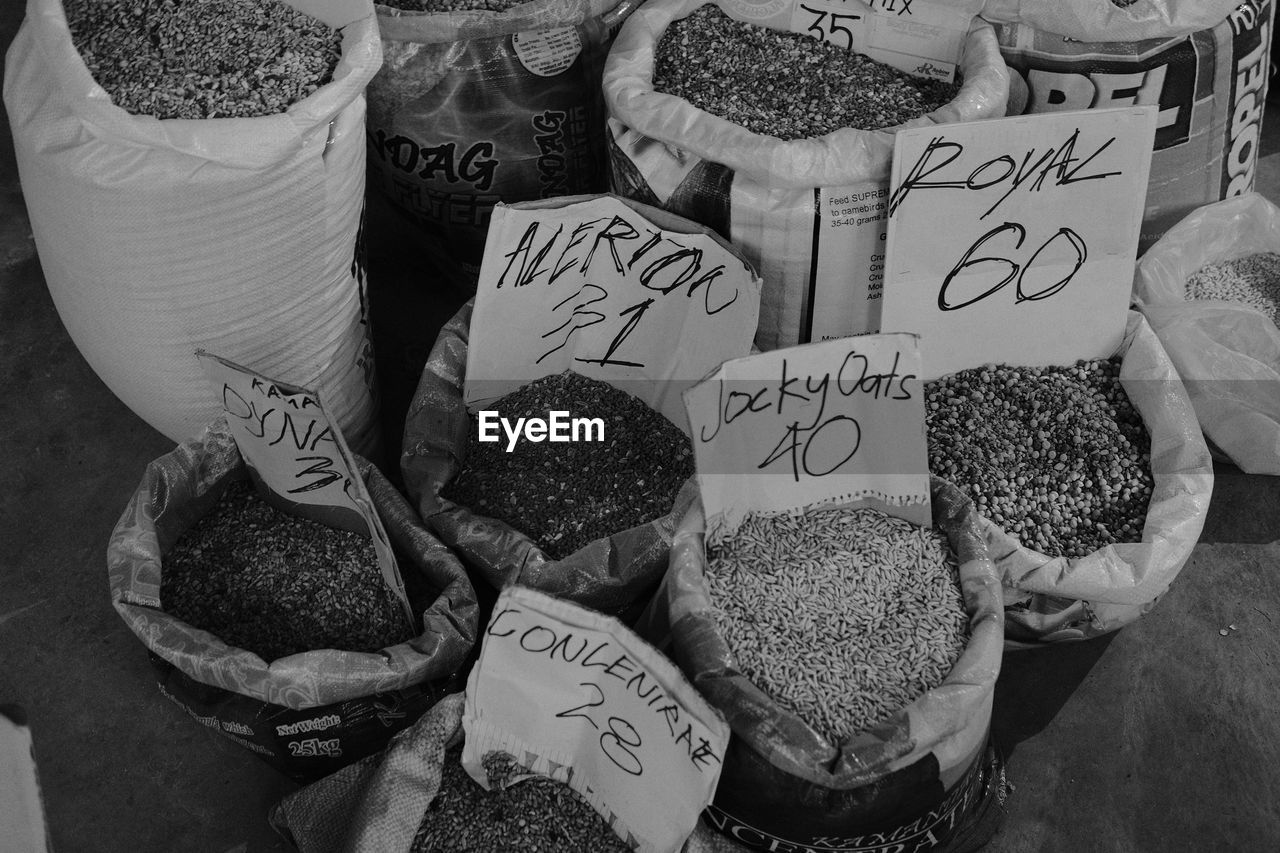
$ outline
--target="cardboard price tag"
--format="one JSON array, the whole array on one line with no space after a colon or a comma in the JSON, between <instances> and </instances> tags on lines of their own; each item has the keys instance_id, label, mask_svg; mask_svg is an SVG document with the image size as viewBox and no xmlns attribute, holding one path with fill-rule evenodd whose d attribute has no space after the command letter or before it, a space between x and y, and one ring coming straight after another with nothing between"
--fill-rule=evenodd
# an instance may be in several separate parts
<instances>
[{"instance_id":1,"label":"cardboard price tag","mask_svg":"<svg viewBox=\"0 0 1280 853\"><path fill-rule=\"evenodd\" d=\"M1077 360L1111 356L1123 338L1144 206L1156 116L1155 106L1056 113L899 131L892 172L881 330L918 332L928 342L923 377L928 379L993 362L1033 366L1069 364Z\"/></svg>"},{"instance_id":2,"label":"cardboard price tag","mask_svg":"<svg viewBox=\"0 0 1280 853\"><path fill-rule=\"evenodd\" d=\"M922 526L932 525L918 338L909 334L859 336L788 348L730 361L685 394L701 494L709 526L724 523L733 529L747 512L774 513L818 507L868 505Z\"/></svg>"},{"instance_id":3,"label":"cardboard price tag","mask_svg":"<svg viewBox=\"0 0 1280 853\"><path fill-rule=\"evenodd\" d=\"M609 382L644 401L679 426L684 423L680 393L725 359L748 352L758 319L761 279L733 248L706 229L649 206L606 195L577 197L511 205L497 204L490 224L472 316L463 398L472 411L536 379L568 370Z\"/></svg>"},{"instance_id":4,"label":"cardboard price tag","mask_svg":"<svg viewBox=\"0 0 1280 853\"><path fill-rule=\"evenodd\" d=\"M509 753L532 775L546 776L565 783L581 794L634 850L673 853L681 848L714 795L729 734L728 725L685 679L675 665L615 619L524 587L509 587L501 593L484 636L480 656L468 680L463 721L465 734L463 764L475 780L488 787L482 759L494 750Z\"/></svg>"},{"instance_id":5,"label":"cardboard price tag","mask_svg":"<svg viewBox=\"0 0 1280 853\"><path fill-rule=\"evenodd\" d=\"M916 76L953 81L969 26L982 3L950 3L939 0L795 0L787 27L794 32L805 34L867 56Z\"/></svg>"},{"instance_id":6,"label":"cardboard price tag","mask_svg":"<svg viewBox=\"0 0 1280 853\"><path fill-rule=\"evenodd\" d=\"M329 414L317 392L270 379L240 365L204 351L196 351L205 373L217 390L233 437L254 481L267 500L283 512L371 537L384 581L395 592L411 625L413 616L390 542L335 419Z\"/></svg>"}]
</instances>

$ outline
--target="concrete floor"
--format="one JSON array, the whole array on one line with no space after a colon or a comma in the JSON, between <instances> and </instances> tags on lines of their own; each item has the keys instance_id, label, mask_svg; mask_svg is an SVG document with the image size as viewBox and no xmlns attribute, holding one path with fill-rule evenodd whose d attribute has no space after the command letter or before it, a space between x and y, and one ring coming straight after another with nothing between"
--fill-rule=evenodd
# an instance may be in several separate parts
<instances>
[{"instance_id":1,"label":"concrete floor","mask_svg":"<svg viewBox=\"0 0 1280 853\"><path fill-rule=\"evenodd\" d=\"M120 404L92 372L69 340L48 297L25 217L7 124L0 121L0 523L0 702L17 702L29 712L53 844L62 853L77 851L285 851L265 822L266 812L294 785L241 748L199 726L159 695L143 649L108 603L104 556L106 540L146 463L172 445ZM999 685L993 726L1015 788L1005 824L989 851L1267 851L1277 849L1280 817L1280 478L1251 477L1223 464L1201 544L1166 598L1139 623L1099 640L1008 655ZM385 372L388 420L393 422L415 377L392 357ZM426 294L407 317L424 333L449 313L456 298ZM20 0L0 0L0 45L8 46L22 14ZM1280 154L1263 160L1259 189L1280 201ZM375 313L379 291L400 285L400 278L373 279ZM1238 629L1225 638L1218 631L1230 623Z\"/></svg>"}]
</instances>

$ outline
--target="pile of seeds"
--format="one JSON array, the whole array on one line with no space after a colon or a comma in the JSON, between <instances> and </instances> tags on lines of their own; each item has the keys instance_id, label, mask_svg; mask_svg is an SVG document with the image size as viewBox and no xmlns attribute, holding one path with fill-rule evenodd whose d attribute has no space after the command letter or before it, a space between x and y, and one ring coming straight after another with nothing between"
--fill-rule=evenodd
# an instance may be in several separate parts
<instances>
[{"instance_id":1,"label":"pile of seeds","mask_svg":"<svg viewBox=\"0 0 1280 853\"><path fill-rule=\"evenodd\" d=\"M280 113L329 82L341 55L341 33L278 0L65 0L64 6L74 45L97 83L105 89L114 104L132 114L167 119L195 119L266 116Z\"/></svg>"},{"instance_id":2,"label":"pile of seeds","mask_svg":"<svg viewBox=\"0 0 1280 853\"><path fill-rule=\"evenodd\" d=\"M968 621L959 584L957 563L944 535L872 509L831 509L800 515L749 515L735 531L708 539L707 580L716 620L741 670L754 684L834 743L874 726L943 681L968 642Z\"/></svg>"},{"instance_id":3,"label":"pile of seeds","mask_svg":"<svg viewBox=\"0 0 1280 853\"><path fill-rule=\"evenodd\" d=\"M231 484L211 512L194 524L163 557L161 599L165 611L197 628L211 632L230 645L251 651L268 661L291 654L325 648L370 652L407 640L411 635L398 601L382 579L373 547L365 537L285 514L266 503L247 481Z\"/></svg>"},{"instance_id":4,"label":"pile of seeds","mask_svg":"<svg viewBox=\"0 0 1280 853\"><path fill-rule=\"evenodd\" d=\"M956 84L914 77L887 65L810 36L737 21L713 5L705 5L667 27L657 45L653 81L655 91L678 96L698 108L735 123L755 133L790 140L820 136L844 127L866 130L894 127L939 108L952 100L960 88Z\"/></svg>"},{"instance_id":5,"label":"pile of seeds","mask_svg":"<svg viewBox=\"0 0 1280 853\"><path fill-rule=\"evenodd\" d=\"M436 13L476 11L504 12L530 0L375 0L381 5L403 10Z\"/></svg>"},{"instance_id":6,"label":"pile of seeds","mask_svg":"<svg viewBox=\"0 0 1280 853\"><path fill-rule=\"evenodd\" d=\"M1119 381L1120 361L1116 359L1082 361L1068 367L1027 368L993 365L963 371L926 384L926 419L931 472L952 481L974 500L979 511L1027 546L1049 556L1081 557L1111 543L1140 541L1152 489L1149 434Z\"/></svg>"},{"instance_id":7,"label":"pile of seeds","mask_svg":"<svg viewBox=\"0 0 1280 853\"><path fill-rule=\"evenodd\" d=\"M520 851L524 853L626 853L629 849L587 801L566 784L539 776L507 786L504 781L519 770L512 756L501 753L491 753L482 761L494 790L488 791L472 780L460 763L461 749L446 753L439 792L425 813L411 848L411 853L491 853L495 851Z\"/></svg>"},{"instance_id":8,"label":"pile of seeds","mask_svg":"<svg viewBox=\"0 0 1280 853\"><path fill-rule=\"evenodd\" d=\"M441 495L482 515L503 521L532 538L549 557L562 559L590 542L651 521L669 513L682 484L693 474L692 448L688 437L665 417L635 397L604 382L569 372L538 379L488 406L513 425L519 417L548 419L550 411L567 411L571 417L598 418L604 420L604 441L530 442L522 438L510 453L505 432L499 442L479 442L477 422L473 417L462 467Z\"/></svg>"},{"instance_id":9,"label":"pile of seeds","mask_svg":"<svg viewBox=\"0 0 1280 853\"><path fill-rule=\"evenodd\" d=\"M1205 266L1192 275L1186 282L1186 297L1193 300L1226 300L1240 303L1261 311L1280 327L1280 254L1272 252L1259 252L1237 259Z\"/></svg>"}]
</instances>

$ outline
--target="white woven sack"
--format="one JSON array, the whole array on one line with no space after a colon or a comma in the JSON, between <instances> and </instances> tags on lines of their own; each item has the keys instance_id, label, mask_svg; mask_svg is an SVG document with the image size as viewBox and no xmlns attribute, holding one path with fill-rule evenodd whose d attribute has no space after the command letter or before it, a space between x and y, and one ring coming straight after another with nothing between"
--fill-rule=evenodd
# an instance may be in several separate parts
<instances>
[{"instance_id":1,"label":"white woven sack","mask_svg":"<svg viewBox=\"0 0 1280 853\"><path fill-rule=\"evenodd\" d=\"M364 88L382 61L372 3L367 0L288 0L291 5L343 30L342 57L331 82L278 116L170 121L127 114L95 82L73 46L60 0L28 0L25 20L6 56L4 95L15 144L19 174L39 255L53 301L74 343L108 387L142 418L176 442L195 434L222 409L193 353L201 347L279 380L318 390L336 416L352 449L368 455L376 444L371 348L363 314L363 276L355 262L365 179Z\"/></svg>"}]
</instances>

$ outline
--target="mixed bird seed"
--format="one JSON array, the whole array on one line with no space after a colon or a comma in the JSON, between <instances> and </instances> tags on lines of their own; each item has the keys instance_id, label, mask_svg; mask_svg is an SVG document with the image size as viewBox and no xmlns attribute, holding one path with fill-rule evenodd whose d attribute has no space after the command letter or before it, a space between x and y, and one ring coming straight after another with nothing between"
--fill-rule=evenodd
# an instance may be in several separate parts
<instances>
[{"instance_id":1,"label":"mixed bird seed","mask_svg":"<svg viewBox=\"0 0 1280 853\"><path fill-rule=\"evenodd\" d=\"M821 136L841 128L873 130L897 126L941 107L955 98L960 85L912 76L865 56L803 34L779 30L735 20L713 5L703 5L686 17L671 23L657 44L653 80L654 90L679 97L700 109L733 122L753 132L787 141Z\"/></svg>"},{"instance_id":2,"label":"mixed bird seed","mask_svg":"<svg viewBox=\"0 0 1280 853\"><path fill-rule=\"evenodd\" d=\"M64 6L74 45L97 83L109 94L114 104L132 114L167 119L196 119L267 116L281 113L330 81L341 54L341 33L278 0L65 0Z\"/></svg>"},{"instance_id":3,"label":"mixed bird seed","mask_svg":"<svg viewBox=\"0 0 1280 853\"><path fill-rule=\"evenodd\" d=\"M286 514L267 504L246 480L229 485L214 509L192 526L162 558L161 603L167 613L215 635L229 645L254 652L266 661L309 650L326 649L372 652L410 639L411 633L397 599L381 577L375 551L366 537Z\"/></svg>"},{"instance_id":4,"label":"mixed bird seed","mask_svg":"<svg viewBox=\"0 0 1280 853\"><path fill-rule=\"evenodd\" d=\"M1229 261L1207 265L1196 272L1186 281L1186 297L1192 300L1225 300L1241 303L1262 312L1280 327L1280 254L1272 252L1260 252Z\"/></svg>"},{"instance_id":5,"label":"mixed bird seed","mask_svg":"<svg viewBox=\"0 0 1280 853\"><path fill-rule=\"evenodd\" d=\"M550 411L566 411L572 416L604 420L604 441L533 442L521 439L510 453L505 433L499 442L479 442L477 420L473 415L461 468L442 492L443 497L485 516L501 520L530 537L549 557L560 560L592 541L651 521L670 512L681 486L694 473L691 442L681 430L642 401L602 381L566 372L534 381L488 406L513 425L520 418L549 418Z\"/></svg>"},{"instance_id":6,"label":"mixed bird seed","mask_svg":"<svg viewBox=\"0 0 1280 853\"><path fill-rule=\"evenodd\" d=\"M979 512L1034 550L1049 556L1081 557L1111 543L1140 541L1153 486L1149 433L1119 380L1120 360L1116 358L1076 362L1073 366L1032 368L991 365L959 372L926 384L926 421L931 472L952 481L974 500Z\"/></svg>"},{"instance_id":7,"label":"mixed bird seed","mask_svg":"<svg viewBox=\"0 0 1280 853\"><path fill-rule=\"evenodd\" d=\"M419 11L431 13L441 13L471 11L503 12L531 0L375 0L380 5L407 11Z\"/></svg>"},{"instance_id":8,"label":"mixed bird seed","mask_svg":"<svg viewBox=\"0 0 1280 853\"><path fill-rule=\"evenodd\" d=\"M625 853L629 850L595 809L568 785L543 777L533 777L508 786L505 781L520 771L513 757L504 753L490 753L483 761L492 789L488 791L471 779L462 765L460 748L446 753L439 791L425 813L411 848L411 853L494 853L498 851L519 851L523 853Z\"/></svg>"},{"instance_id":9,"label":"mixed bird seed","mask_svg":"<svg viewBox=\"0 0 1280 853\"><path fill-rule=\"evenodd\" d=\"M743 674L775 700L833 743L871 728L943 682L967 644L969 632L956 560L944 535L872 509L827 509L806 514L748 515L737 529L707 538L707 578L715 619Z\"/></svg>"}]
</instances>

